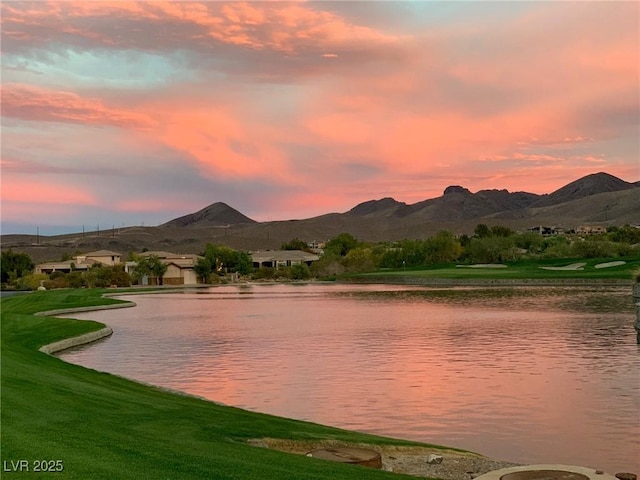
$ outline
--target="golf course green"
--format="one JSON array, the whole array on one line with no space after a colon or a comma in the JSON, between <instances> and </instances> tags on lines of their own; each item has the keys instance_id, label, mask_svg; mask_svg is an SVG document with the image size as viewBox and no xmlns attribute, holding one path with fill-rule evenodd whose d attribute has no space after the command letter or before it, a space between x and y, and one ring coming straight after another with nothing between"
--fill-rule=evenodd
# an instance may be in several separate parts
<instances>
[{"instance_id":1,"label":"golf course green","mask_svg":"<svg viewBox=\"0 0 640 480\"><path fill-rule=\"evenodd\" d=\"M440 279L469 281L478 280L488 284L493 281L511 281L525 284L537 281L566 283L605 282L610 281L631 283L634 277L640 269L640 257L586 259L576 258L524 260L495 265L488 265L444 264L412 269L386 270L360 274L350 276L358 281L365 281L375 279L392 281L399 279L408 281L420 279L436 282Z\"/></svg>"}]
</instances>

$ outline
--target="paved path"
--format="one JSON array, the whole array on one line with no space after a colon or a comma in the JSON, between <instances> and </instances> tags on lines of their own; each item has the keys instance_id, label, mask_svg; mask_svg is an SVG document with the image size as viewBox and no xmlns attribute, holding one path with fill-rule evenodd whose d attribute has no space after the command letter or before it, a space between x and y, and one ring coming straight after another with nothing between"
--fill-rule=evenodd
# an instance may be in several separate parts
<instances>
[{"instance_id":1,"label":"paved path","mask_svg":"<svg viewBox=\"0 0 640 480\"><path fill-rule=\"evenodd\" d=\"M617 480L615 476L586 467L551 464L538 464L506 468L489 472L478 477L474 480L499 480L508 475L505 480L582 480L585 478L589 480ZM558 472L555 476L551 473Z\"/></svg>"}]
</instances>

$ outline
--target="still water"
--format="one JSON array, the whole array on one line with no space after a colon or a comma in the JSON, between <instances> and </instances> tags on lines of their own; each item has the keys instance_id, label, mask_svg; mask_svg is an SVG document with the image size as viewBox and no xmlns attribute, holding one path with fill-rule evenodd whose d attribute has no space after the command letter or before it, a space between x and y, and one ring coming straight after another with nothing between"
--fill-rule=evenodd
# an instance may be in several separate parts
<instances>
[{"instance_id":1,"label":"still water","mask_svg":"<svg viewBox=\"0 0 640 480\"><path fill-rule=\"evenodd\" d=\"M61 359L251 410L394 437L449 445L476 451L498 459L527 463L556 463L582 465L614 472L627 471L640 473L640 349L635 340L633 302L629 288L561 288L535 287L499 289L443 289L373 285L314 284L225 286L207 290L122 297L137 302L137 308L77 314L77 318L94 319L111 325L115 335L99 343L62 353Z\"/></svg>"}]
</instances>

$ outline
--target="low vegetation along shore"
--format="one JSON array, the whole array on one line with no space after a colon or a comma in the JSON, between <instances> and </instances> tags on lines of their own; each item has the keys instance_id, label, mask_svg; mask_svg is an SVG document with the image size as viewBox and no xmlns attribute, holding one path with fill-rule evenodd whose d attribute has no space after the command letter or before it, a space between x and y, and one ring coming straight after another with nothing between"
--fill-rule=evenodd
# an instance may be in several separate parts
<instances>
[{"instance_id":1,"label":"low vegetation along shore","mask_svg":"<svg viewBox=\"0 0 640 480\"><path fill-rule=\"evenodd\" d=\"M100 323L34 315L43 311L113 304L118 301L102 297L106 290L85 289L33 292L2 299L2 428L1 433L3 474L15 473L16 478L42 478L43 474L34 470L49 470L52 478L61 472L69 479L138 479L142 478L219 479L352 479L401 478L395 473L320 460L292 453L315 445L365 445L387 455L384 461L387 468L423 475L428 478L466 478L466 471L484 472L505 465L467 452L436 446L369 435L247 411L164 390L67 363L39 351L41 346L103 328ZM458 467L456 471L451 462L431 466L425 462L428 452L455 456ZM412 468L410 458L421 460Z\"/></svg>"}]
</instances>

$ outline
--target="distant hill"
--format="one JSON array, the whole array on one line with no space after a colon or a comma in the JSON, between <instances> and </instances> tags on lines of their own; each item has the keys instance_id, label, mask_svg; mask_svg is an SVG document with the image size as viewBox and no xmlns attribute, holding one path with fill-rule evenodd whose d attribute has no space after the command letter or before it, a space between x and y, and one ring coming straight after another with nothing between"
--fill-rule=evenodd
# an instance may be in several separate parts
<instances>
[{"instance_id":1,"label":"distant hill","mask_svg":"<svg viewBox=\"0 0 640 480\"><path fill-rule=\"evenodd\" d=\"M637 188L639 182L633 183L629 183L607 173L601 172L599 173L591 174L572 182L548 195L543 196L534 206L539 207L559 204L602 193L619 191Z\"/></svg>"},{"instance_id":2,"label":"distant hill","mask_svg":"<svg viewBox=\"0 0 640 480\"><path fill-rule=\"evenodd\" d=\"M347 214L350 215L363 217L366 216L386 216L393 215L402 207L408 206L404 202L399 202L392 198L386 196L386 198L364 202L351 209Z\"/></svg>"},{"instance_id":3,"label":"distant hill","mask_svg":"<svg viewBox=\"0 0 640 480\"><path fill-rule=\"evenodd\" d=\"M159 227L212 227L231 226L246 225L258 222L244 215L237 210L222 202L217 202L206 207L200 211L177 218L163 224Z\"/></svg>"},{"instance_id":4,"label":"distant hill","mask_svg":"<svg viewBox=\"0 0 640 480\"><path fill-rule=\"evenodd\" d=\"M343 232L350 233L360 240L373 242L425 238L443 230L449 230L455 234L472 233L477 224L502 225L518 231L541 225L570 229L585 225L640 225L640 182L630 183L605 173L596 173L574 181L550 194L539 195L525 192L510 192L506 190L481 190L475 193L462 186L454 185L447 187L441 196L409 205L389 197L364 202L343 213L330 213L308 219L266 222L256 222L225 203L217 202L197 212L177 218L156 227L128 227L110 232L60 235L50 237L31 235L2 235L1 240L2 248L29 253L35 261L55 260L78 251L108 249L124 253L143 249L172 251L178 253L202 253L207 243L222 244L240 250L276 249L296 237L310 242L327 240Z\"/></svg>"}]
</instances>

